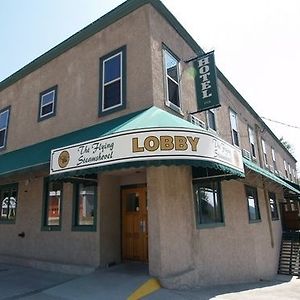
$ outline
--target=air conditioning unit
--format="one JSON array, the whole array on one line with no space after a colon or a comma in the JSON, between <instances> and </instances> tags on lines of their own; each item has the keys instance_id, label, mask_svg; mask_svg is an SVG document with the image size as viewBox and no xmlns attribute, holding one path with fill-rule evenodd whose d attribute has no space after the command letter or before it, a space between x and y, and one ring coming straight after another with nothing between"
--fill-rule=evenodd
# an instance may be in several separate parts
<instances>
[{"instance_id":1,"label":"air conditioning unit","mask_svg":"<svg viewBox=\"0 0 300 300\"><path fill-rule=\"evenodd\" d=\"M205 123L203 121L191 114L189 114L189 121L193 124L200 127L205 129L206 127L205 128Z\"/></svg>"},{"instance_id":2,"label":"air conditioning unit","mask_svg":"<svg viewBox=\"0 0 300 300\"><path fill-rule=\"evenodd\" d=\"M242 156L248 160L252 161L251 160L251 155L249 151L245 149L242 149Z\"/></svg>"},{"instance_id":3,"label":"air conditioning unit","mask_svg":"<svg viewBox=\"0 0 300 300\"><path fill-rule=\"evenodd\" d=\"M270 165L269 168L269 169L273 174L274 172L274 167Z\"/></svg>"}]
</instances>

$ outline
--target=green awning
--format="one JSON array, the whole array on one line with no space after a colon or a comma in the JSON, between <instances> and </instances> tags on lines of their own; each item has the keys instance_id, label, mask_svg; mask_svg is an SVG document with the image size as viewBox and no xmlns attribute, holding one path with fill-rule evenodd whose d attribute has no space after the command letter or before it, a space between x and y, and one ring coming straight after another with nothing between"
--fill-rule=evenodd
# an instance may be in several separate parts
<instances>
[{"instance_id":1,"label":"green awning","mask_svg":"<svg viewBox=\"0 0 300 300\"><path fill-rule=\"evenodd\" d=\"M128 131L138 128L148 129L163 128L185 128L200 131L207 132L207 131L185 120L156 107L146 109L123 116L103 123L98 124L48 140L20 149L0 155L0 176L5 176L17 172L21 172L49 165L50 159L50 150L102 137L109 136L116 133ZM243 173L228 166L210 161L176 160L158 160L150 162L150 161L132 163L130 162L116 166L111 166L101 167L101 170L106 170L119 168L158 165L178 165L182 164L206 168L210 168L222 173L228 173L234 176L244 177ZM89 172L93 170L78 171L81 172Z\"/></svg>"},{"instance_id":2,"label":"green awning","mask_svg":"<svg viewBox=\"0 0 300 300\"><path fill-rule=\"evenodd\" d=\"M256 164L244 158L243 159L244 165L249 169L264 176L265 177L279 184L289 190L299 195L300 195L300 190L297 189L279 177L272 173L260 167Z\"/></svg>"}]
</instances>

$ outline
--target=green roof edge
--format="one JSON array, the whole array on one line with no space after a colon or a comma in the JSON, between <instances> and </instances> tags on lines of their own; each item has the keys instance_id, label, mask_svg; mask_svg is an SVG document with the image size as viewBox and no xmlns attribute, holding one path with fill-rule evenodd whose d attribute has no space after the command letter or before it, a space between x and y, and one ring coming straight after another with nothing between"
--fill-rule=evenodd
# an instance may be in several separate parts
<instances>
[{"instance_id":1,"label":"green roof edge","mask_svg":"<svg viewBox=\"0 0 300 300\"><path fill-rule=\"evenodd\" d=\"M166 20L187 43L197 55L204 54L204 51L186 30L160 0L128 0L95 21L85 27L67 39L48 51L5 79L0 84L0 91L1 91L52 60L105 28L133 11L146 4L151 4ZM281 146L285 152L289 154L292 159L297 162L294 156L289 152L272 131L259 116L248 103L234 87L219 69L217 67L217 76L234 95L251 113Z\"/></svg>"}]
</instances>

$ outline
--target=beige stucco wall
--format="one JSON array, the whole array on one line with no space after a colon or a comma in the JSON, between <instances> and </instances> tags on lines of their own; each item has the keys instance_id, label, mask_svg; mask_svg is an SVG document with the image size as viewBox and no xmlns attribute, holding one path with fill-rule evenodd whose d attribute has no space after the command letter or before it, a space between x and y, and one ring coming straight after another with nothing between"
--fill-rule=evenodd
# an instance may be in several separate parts
<instances>
[{"instance_id":1,"label":"beige stucco wall","mask_svg":"<svg viewBox=\"0 0 300 300\"><path fill-rule=\"evenodd\" d=\"M279 255L279 249L281 238L281 221L271 221L271 227L274 243L272 247L268 219L268 200L266 203L260 179L251 175L245 182L233 180L229 181L222 181L223 204L225 221L223 226L197 229L196 225L194 204L192 193L191 169L187 167L170 167L148 168L147 173L147 180L149 203L149 273L159 277L163 285L170 288L181 288L265 279L270 278L276 274ZM256 223L248 223L248 210L244 183L257 187L261 217L261 221ZM269 183L266 186L269 191L275 191L278 199L283 198L279 188Z\"/></svg>"},{"instance_id":2,"label":"beige stucco wall","mask_svg":"<svg viewBox=\"0 0 300 300\"><path fill-rule=\"evenodd\" d=\"M65 264L95 266L99 266L99 225L96 232L84 232L72 231L73 184L65 183L63 189L62 212L62 225L60 231L41 231L43 202L43 193L44 177L47 173L37 174L32 173L31 175L18 179L18 196L16 224L0 224L0 236L4 238L5 242L0 243L0 255L5 255L51 262ZM0 182L0 184L17 182L12 178L6 182ZM22 232L26 233L24 239L17 235ZM98 216L99 214L99 204L98 206Z\"/></svg>"},{"instance_id":3,"label":"beige stucco wall","mask_svg":"<svg viewBox=\"0 0 300 300\"><path fill-rule=\"evenodd\" d=\"M0 92L0 109L11 104L11 112L7 144L7 151L19 148L69 132L117 117L152 105L152 83L150 45L149 18L148 12L149 4L140 8L89 38L18 81L4 90ZM98 116L99 100L99 58L124 45L127 47L127 109L101 117ZM55 117L38 122L39 93L57 84L58 86L57 112Z\"/></svg>"}]
</instances>

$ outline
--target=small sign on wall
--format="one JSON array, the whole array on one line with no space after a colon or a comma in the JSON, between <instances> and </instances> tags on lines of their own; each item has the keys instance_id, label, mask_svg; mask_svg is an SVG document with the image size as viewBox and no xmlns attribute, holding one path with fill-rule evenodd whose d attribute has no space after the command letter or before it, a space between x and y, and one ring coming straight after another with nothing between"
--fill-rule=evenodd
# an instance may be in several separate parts
<instances>
[{"instance_id":1,"label":"small sign on wall","mask_svg":"<svg viewBox=\"0 0 300 300\"><path fill-rule=\"evenodd\" d=\"M195 81L197 101L197 107L199 112L218 107L220 106L217 84L216 68L215 65L214 52L210 52L198 58L194 62L194 67L196 71Z\"/></svg>"}]
</instances>

